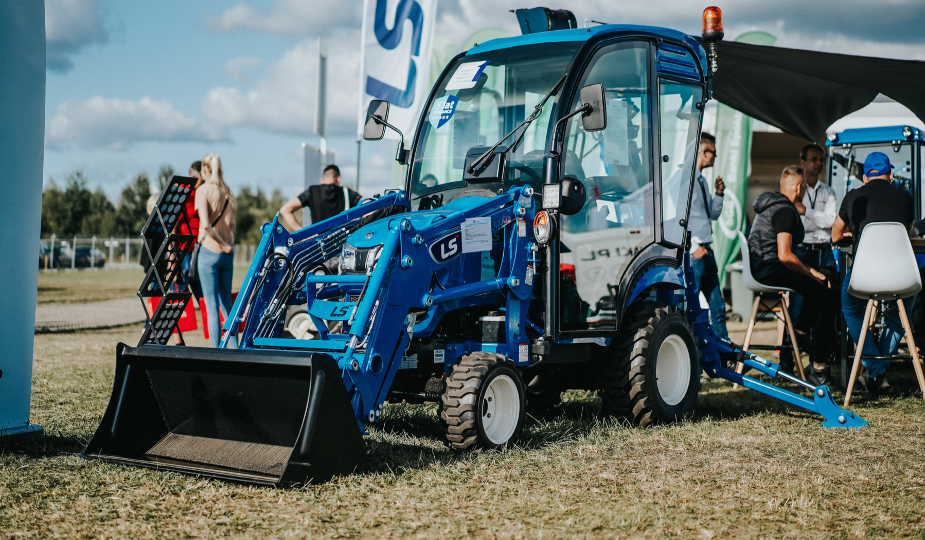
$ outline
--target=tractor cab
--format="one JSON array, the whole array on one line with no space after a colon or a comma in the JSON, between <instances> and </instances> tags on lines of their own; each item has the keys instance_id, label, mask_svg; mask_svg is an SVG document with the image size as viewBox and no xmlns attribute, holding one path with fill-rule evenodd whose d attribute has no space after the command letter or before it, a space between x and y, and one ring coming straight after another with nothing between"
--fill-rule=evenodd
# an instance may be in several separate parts
<instances>
[{"instance_id":1,"label":"tractor cab","mask_svg":"<svg viewBox=\"0 0 925 540\"><path fill-rule=\"evenodd\" d=\"M432 210L466 197L490 198L519 186L531 186L552 227L553 235L539 242L548 273L534 292L533 320L555 339L611 336L618 327L622 311L647 288L643 275L657 267L678 269L683 252L687 209L703 107L708 94L705 51L690 37L677 31L635 26L605 25L587 29L562 30L489 41L458 56L443 71L425 106L410 152L406 187L412 211ZM589 113L576 114L597 90L600 124L588 125ZM501 249L494 250L494 267L500 266ZM559 192L571 202L559 208ZM553 201L544 200L543 193L554 193Z\"/></svg>"},{"instance_id":2,"label":"tractor cab","mask_svg":"<svg viewBox=\"0 0 925 540\"><path fill-rule=\"evenodd\" d=\"M841 132L829 134L826 143L828 152L827 179L835 192L838 206L847 192L863 185L863 162L871 152L882 152L888 156L893 167L894 184L909 191L915 202L915 215L917 220L922 218L925 205L925 192L922 185L922 178L925 173L925 160L922 155L925 142L925 134L920 129L909 126L891 126L883 127L848 129Z\"/></svg>"}]
</instances>

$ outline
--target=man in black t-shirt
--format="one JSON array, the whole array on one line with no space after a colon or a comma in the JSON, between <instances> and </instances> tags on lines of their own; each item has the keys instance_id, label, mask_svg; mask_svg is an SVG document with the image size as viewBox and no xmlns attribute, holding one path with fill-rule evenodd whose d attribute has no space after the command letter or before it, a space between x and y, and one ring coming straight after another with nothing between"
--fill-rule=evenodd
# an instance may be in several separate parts
<instances>
[{"instance_id":1,"label":"man in black t-shirt","mask_svg":"<svg viewBox=\"0 0 925 540\"><path fill-rule=\"evenodd\" d=\"M312 186L296 197L286 202L280 210L281 218L292 232L304 228L295 219L294 212L301 208L308 208L311 216L311 223L317 223L334 216L357 205L362 198L360 194L346 187L340 186L341 175L339 169L336 165L328 165L325 169L319 185ZM303 212L303 222L307 221Z\"/></svg>"},{"instance_id":2,"label":"man in black t-shirt","mask_svg":"<svg viewBox=\"0 0 925 540\"><path fill-rule=\"evenodd\" d=\"M885 222L898 222L909 228L914 220L914 200L906 189L892 185L892 167L887 156L880 152L873 152L865 159L863 180L865 185L846 194L832 229L832 238L834 242L850 236L856 251L863 229L868 223ZM903 329L894 317L886 317L886 324L877 342L869 331L865 340L863 355L884 356L894 355L904 334ZM856 344L859 340L867 301L850 295L847 291L852 274L849 268L842 287L842 308L848 330ZM890 363L889 359L861 359L868 373L867 389L876 395L896 393L883 374ZM907 312L911 314L915 296L903 300Z\"/></svg>"},{"instance_id":3,"label":"man in black t-shirt","mask_svg":"<svg viewBox=\"0 0 925 540\"><path fill-rule=\"evenodd\" d=\"M831 288L827 277L822 273L803 264L792 251L793 247L803 241L804 231L799 212L794 203L802 200L805 188L801 168L794 166L784 168L780 183L780 192L766 192L756 199L754 207L757 214L748 239L751 272L754 278L762 284L792 289L804 297L804 305L794 326L801 349L809 353L812 361L812 369L806 374L813 384L832 384L830 371L825 364L834 348L835 337L830 324L826 324L834 315L831 309L837 297L837 291ZM790 364L783 356L781 360L783 370L793 369ZM812 329L813 333L811 342L809 334Z\"/></svg>"}]
</instances>

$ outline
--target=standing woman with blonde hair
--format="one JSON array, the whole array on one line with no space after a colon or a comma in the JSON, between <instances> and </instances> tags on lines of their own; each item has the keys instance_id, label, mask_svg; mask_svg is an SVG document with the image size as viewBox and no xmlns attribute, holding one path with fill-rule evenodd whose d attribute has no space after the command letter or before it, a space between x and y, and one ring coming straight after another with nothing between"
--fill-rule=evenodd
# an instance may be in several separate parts
<instances>
[{"instance_id":1,"label":"standing woman with blonde hair","mask_svg":"<svg viewBox=\"0 0 925 540\"><path fill-rule=\"evenodd\" d=\"M198 256L197 267L204 297L205 308L208 314L208 325L210 345L217 348L221 338L221 332L218 313L220 309L226 320L232 306L231 295L233 267L234 233L236 218L236 201L231 191L224 182L221 161L217 154L209 154L203 157L201 175L204 183L195 191L195 207L200 217L200 225L198 239L201 244ZM229 348L237 348L236 325L233 325Z\"/></svg>"}]
</instances>

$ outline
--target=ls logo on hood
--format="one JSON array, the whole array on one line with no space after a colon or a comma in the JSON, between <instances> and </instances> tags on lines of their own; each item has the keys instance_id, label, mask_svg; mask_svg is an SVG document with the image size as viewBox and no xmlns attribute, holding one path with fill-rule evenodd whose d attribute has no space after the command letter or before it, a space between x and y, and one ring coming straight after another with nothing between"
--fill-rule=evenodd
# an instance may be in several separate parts
<instances>
[{"instance_id":1,"label":"ls logo on hood","mask_svg":"<svg viewBox=\"0 0 925 540\"><path fill-rule=\"evenodd\" d=\"M462 253L461 238L461 231L456 231L437 240L428 248L434 261L441 264Z\"/></svg>"}]
</instances>

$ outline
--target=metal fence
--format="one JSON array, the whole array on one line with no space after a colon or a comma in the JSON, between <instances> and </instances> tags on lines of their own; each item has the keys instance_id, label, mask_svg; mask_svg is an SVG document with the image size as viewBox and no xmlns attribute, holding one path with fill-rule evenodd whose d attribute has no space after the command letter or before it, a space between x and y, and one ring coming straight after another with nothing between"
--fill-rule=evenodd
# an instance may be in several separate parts
<instances>
[{"instance_id":1,"label":"metal fence","mask_svg":"<svg viewBox=\"0 0 925 540\"><path fill-rule=\"evenodd\" d=\"M131 269L140 268L141 253L144 248L142 238L117 238L113 237L103 238L93 235L61 236L53 235L41 238L39 249L39 267L51 271L62 269L99 268L112 269ZM256 249L253 244L235 245L234 266L249 266Z\"/></svg>"}]
</instances>

